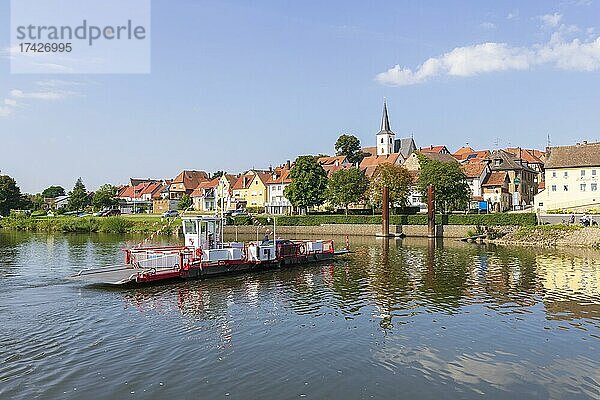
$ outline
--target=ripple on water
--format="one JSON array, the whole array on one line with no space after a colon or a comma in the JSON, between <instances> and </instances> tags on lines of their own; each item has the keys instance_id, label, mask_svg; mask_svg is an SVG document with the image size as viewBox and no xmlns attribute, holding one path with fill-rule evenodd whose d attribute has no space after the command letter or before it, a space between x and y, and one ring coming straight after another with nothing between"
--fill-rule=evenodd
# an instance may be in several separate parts
<instances>
[{"instance_id":1,"label":"ripple on water","mask_svg":"<svg viewBox=\"0 0 600 400\"><path fill-rule=\"evenodd\" d=\"M187 396L247 398L292 397L340 398L397 397L399 387L407 398L562 398L598 398L600 375L600 267L597 258L544 251L494 248L448 243L433 249L426 242L410 241L370 241L354 244L355 253L343 260L329 264L127 290L90 289L62 279L78 266L111 261L122 245L122 238L25 236L6 241L0 233L0 352L0 398L119 398L130 396L162 398Z\"/></svg>"}]
</instances>

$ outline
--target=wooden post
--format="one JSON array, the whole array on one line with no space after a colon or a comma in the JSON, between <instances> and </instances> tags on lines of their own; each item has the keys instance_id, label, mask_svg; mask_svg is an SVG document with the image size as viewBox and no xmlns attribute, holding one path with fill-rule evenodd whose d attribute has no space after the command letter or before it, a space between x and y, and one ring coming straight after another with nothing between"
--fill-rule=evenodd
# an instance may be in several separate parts
<instances>
[{"instance_id":1,"label":"wooden post","mask_svg":"<svg viewBox=\"0 0 600 400\"><path fill-rule=\"evenodd\" d=\"M435 191L434 186L430 184L428 187L428 238L432 238L436 237L435 226Z\"/></svg>"},{"instance_id":2,"label":"wooden post","mask_svg":"<svg viewBox=\"0 0 600 400\"><path fill-rule=\"evenodd\" d=\"M389 237L389 188L386 186L384 186L382 196L382 237Z\"/></svg>"}]
</instances>

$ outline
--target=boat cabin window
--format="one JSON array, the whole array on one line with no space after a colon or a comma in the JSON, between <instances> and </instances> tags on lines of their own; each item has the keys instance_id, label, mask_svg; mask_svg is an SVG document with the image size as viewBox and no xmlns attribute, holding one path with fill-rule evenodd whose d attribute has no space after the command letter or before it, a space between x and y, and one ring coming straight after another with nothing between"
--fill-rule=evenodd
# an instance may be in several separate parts
<instances>
[{"instance_id":1,"label":"boat cabin window","mask_svg":"<svg viewBox=\"0 0 600 400\"><path fill-rule=\"evenodd\" d=\"M190 220L184 220L184 228L185 234L197 234L197 226L196 221Z\"/></svg>"}]
</instances>

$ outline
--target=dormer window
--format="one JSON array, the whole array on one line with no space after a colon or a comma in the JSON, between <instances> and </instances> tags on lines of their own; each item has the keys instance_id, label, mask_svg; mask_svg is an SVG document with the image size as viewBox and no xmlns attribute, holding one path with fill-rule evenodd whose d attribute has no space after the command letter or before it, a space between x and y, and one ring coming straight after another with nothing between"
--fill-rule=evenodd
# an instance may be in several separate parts
<instances>
[{"instance_id":1,"label":"dormer window","mask_svg":"<svg viewBox=\"0 0 600 400\"><path fill-rule=\"evenodd\" d=\"M500 166L502 163L502 159L496 158L498 159L494 159L494 165L496 166Z\"/></svg>"}]
</instances>

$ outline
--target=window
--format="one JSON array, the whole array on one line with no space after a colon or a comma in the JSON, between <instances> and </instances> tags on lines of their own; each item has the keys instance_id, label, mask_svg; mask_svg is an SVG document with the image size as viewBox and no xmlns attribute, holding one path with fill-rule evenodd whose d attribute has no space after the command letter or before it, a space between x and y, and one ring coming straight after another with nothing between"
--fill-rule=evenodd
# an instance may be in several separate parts
<instances>
[{"instance_id":1,"label":"window","mask_svg":"<svg viewBox=\"0 0 600 400\"><path fill-rule=\"evenodd\" d=\"M565 178L568 177L568 171L564 171L564 176Z\"/></svg>"},{"instance_id":2,"label":"window","mask_svg":"<svg viewBox=\"0 0 600 400\"><path fill-rule=\"evenodd\" d=\"M384 139L382 136L381 141L382 145L384 143Z\"/></svg>"},{"instance_id":3,"label":"window","mask_svg":"<svg viewBox=\"0 0 600 400\"><path fill-rule=\"evenodd\" d=\"M556 171L552 172L552 177L555 178L557 177L557 173L555 172Z\"/></svg>"},{"instance_id":4,"label":"window","mask_svg":"<svg viewBox=\"0 0 600 400\"><path fill-rule=\"evenodd\" d=\"M580 191L584 192L585 190L586 192L586 184L580 184Z\"/></svg>"},{"instance_id":5,"label":"window","mask_svg":"<svg viewBox=\"0 0 600 400\"><path fill-rule=\"evenodd\" d=\"M564 191L568 191L568 185L564 185L563 189Z\"/></svg>"},{"instance_id":6,"label":"window","mask_svg":"<svg viewBox=\"0 0 600 400\"><path fill-rule=\"evenodd\" d=\"M597 191L597 185L596 183L592 183L590 186L591 191Z\"/></svg>"},{"instance_id":7,"label":"window","mask_svg":"<svg viewBox=\"0 0 600 400\"><path fill-rule=\"evenodd\" d=\"M552 185L551 189L554 193L557 189L557 186L556 185Z\"/></svg>"},{"instance_id":8,"label":"window","mask_svg":"<svg viewBox=\"0 0 600 400\"><path fill-rule=\"evenodd\" d=\"M596 176L596 171L598 170L593 169L591 173L592 176Z\"/></svg>"},{"instance_id":9,"label":"window","mask_svg":"<svg viewBox=\"0 0 600 400\"><path fill-rule=\"evenodd\" d=\"M582 177L585 176L585 170L581 170L580 172Z\"/></svg>"}]
</instances>

